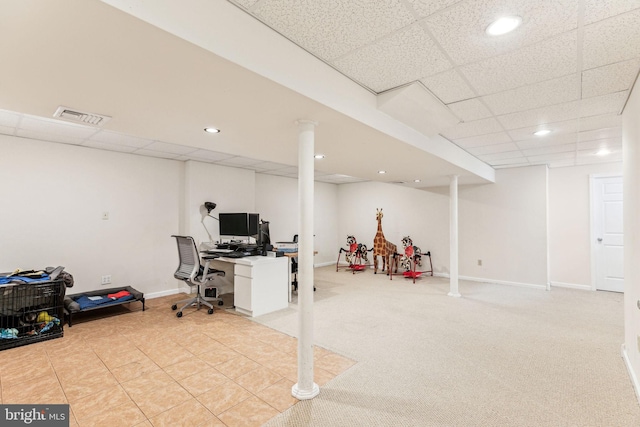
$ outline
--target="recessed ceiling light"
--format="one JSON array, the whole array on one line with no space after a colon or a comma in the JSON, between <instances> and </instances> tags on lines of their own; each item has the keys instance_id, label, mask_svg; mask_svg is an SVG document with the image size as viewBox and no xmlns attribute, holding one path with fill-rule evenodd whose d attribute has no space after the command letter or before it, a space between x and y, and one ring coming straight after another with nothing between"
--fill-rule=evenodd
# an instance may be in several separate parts
<instances>
[{"instance_id":1,"label":"recessed ceiling light","mask_svg":"<svg viewBox=\"0 0 640 427\"><path fill-rule=\"evenodd\" d=\"M602 156L603 156L607 155L611 153L607 148L602 148L595 154Z\"/></svg>"},{"instance_id":2,"label":"recessed ceiling light","mask_svg":"<svg viewBox=\"0 0 640 427\"><path fill-rule=\"evenodd\" d=\"M420 179L416 179L412 182L417 183L421 182L421 180Z\"/></svg>"},{"instance_id":3,"label":"recessed ceiling light","mask_svg":"<svg viewBox=\"0 0 640 427\"><path fill-rule=\"evenodd\" d=\"M551 134L551 130L545 129L537 131L533 134L536 136L544 136L549 134L550 132Z\"/></svg>"},{"instance_id":4,"label":"recessed ceiling light","mask_svg":"<svg viewBox=\"0 0 640 427\"><path fill-rule=\"evenodd\" d=\"M325 158L325 155L321 154L317 154L313 157L316 159L321 159Z\"/></svg>"},{"instance_id":5,"label":"recessed ceiling light","mask_svg":"<svg viewBox=\"0 0 640 427\"><path fill-rule=\"evenodd\" d=\"M380 170L379 169L378 174L384 174L387 172L384 170Z\"/></svg>"},{"instance_id":6,"label":"recessed ceiling light","mask_svg":"<svg viewBox=\"0 0 640 427\"><path fill-rule=\"evenodd\" d=\"M498 19L489 25L485 30L488 35L495 36L502 35L512 31L518 27L522 23L522 18L518 16L506 16Z\"/></svg>"},{"instance_id":7,"label":"recessed ceiling light","mask_svg":"<svg viewBox=\"0 0 640 427\"><path fill-rule=\"evenodd\" d=\"M219 129L211 127L208 127L204 129L205 132L212 133L219 133L220 131Z\"/></svg>"}]
</instances>

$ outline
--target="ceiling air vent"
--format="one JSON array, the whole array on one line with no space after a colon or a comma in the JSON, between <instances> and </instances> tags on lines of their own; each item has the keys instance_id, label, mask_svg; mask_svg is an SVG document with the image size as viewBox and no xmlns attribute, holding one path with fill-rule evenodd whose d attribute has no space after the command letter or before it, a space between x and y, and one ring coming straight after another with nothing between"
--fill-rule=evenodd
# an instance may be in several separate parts
<instances>
[{"instance_id":1,"label":"ceiling air vent","mask_svg":"<svg viewBox=\"0 0 640 427\"><path fill-rule=\"evenodd\" d=\"M109 116L86 112L79 111L63 106L59 106L53 116L59 118L75 122L79 122L85 124L96 126L102 126L112 118Z\"/></svg>"}]
</instances>

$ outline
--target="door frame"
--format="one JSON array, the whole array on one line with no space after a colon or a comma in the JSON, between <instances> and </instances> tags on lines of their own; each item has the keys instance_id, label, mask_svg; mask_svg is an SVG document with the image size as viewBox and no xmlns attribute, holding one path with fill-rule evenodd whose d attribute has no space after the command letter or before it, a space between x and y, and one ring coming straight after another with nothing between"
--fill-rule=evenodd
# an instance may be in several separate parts
<instances>
[{"instance_id":1,"label":"door frame","mask_svg":"<svg viewBox=\"0 0 640 427\"><path fill-rule=\"evenodd\" d=\"M590 240L590 249L591 255L590 259L591 269L591 290L596 291L597 272L596 265L596 237L594 231L596 213L594 204L595 198L595 183L597 179L604 178L611 178L618 177L623 178L622 173L601 173L597 174L589 174L590 214L590 228L589 232Z\"/></svg>"}]
</instances>

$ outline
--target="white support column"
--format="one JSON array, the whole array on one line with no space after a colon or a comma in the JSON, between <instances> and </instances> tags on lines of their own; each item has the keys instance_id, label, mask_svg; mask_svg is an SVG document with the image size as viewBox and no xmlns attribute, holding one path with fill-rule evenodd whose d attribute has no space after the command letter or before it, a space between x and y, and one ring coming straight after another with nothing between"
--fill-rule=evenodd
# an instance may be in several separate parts
<instances>
[{"instance_id":1,"label":"white support column","mask_svg":"<svg viewBox=\"0 0 640 427\"><path fill-rule=\"evenodd\" d=\"M461 296L458 289L458 175L454 175L450 177L450 289L449 296L457 297Z\"/></svg>"},{"instance_id":2,"label":"white support column","mask_svg":"<svg viewBox=\"0 0 640 427\"><path fill-rule=\"evenodd\" d=\"M299 175L298 179L299 209L298 274L298 313L299 325L298 348L298 381L292 388L292 396L300 400L306 400L311 399L319 394L319 387L314 381L313 350L313 294L314 282L313 259L314 244L313 239L314 213L314 130L317 123L306 120L297 121L299 130L298 143L298 163Z\"/></svg>"}]
</instances>

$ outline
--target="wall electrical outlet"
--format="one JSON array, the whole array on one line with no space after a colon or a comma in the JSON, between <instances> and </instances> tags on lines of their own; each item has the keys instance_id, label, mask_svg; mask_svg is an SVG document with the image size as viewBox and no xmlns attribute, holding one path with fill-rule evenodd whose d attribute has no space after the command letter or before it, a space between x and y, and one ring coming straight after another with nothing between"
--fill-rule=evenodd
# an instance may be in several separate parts
<instances>
[{"instance_id":1,"label":"wall electrical outlet","mask_svg":"<svg viewBox=\"0 0 640 427\"><path fill-rule=\"evenodd\" d=\"M111 284L111 275L103 275L101 279L101 284L104 285Z\"/></svg>"}]
</instances>

